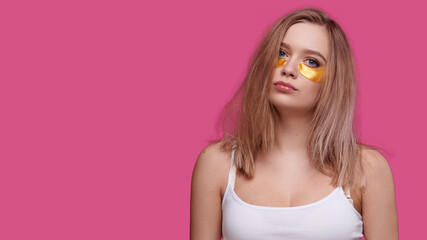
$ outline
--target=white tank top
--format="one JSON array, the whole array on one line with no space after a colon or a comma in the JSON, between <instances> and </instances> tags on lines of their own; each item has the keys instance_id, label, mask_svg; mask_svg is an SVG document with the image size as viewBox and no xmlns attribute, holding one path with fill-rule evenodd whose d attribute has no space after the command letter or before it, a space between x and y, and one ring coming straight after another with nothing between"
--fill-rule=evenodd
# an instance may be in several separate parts
<instances>
[{"instance_id":1,"label":"white tank top","mask_svg":"<svg viewBox=\"0 0 427 240\"><path fill-rule=\"evenodd\" d=\"M222 201L222 230L223 240L334 240L360 240L363 236L363 225L362 216L358 213L354 207L349 191L344 191L341 185L338 187L327 196L320 200L306 205L291 207L273 207L253 205L245 202L238 197L234 190L234 185L236 173L236 168L234 164L234 154L235 150L233 148L227 186Z\"/></svg>"}]
</instances>

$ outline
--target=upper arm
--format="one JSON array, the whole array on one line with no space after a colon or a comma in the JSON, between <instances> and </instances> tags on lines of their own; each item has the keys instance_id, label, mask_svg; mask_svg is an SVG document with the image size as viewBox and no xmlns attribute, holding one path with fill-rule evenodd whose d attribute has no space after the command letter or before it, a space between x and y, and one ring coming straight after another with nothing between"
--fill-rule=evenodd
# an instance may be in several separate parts
<instances>
[{"instance_id":1,"label":"upper arm","mask_svg":"<svg viewBox=\"0 0 427 240\"><path fill-rule=\"evenodd\" d=\"M203 239L213 239L218 240L221 236L221 226L222 220L221 197L220 188L222 181L222 174L223 170L219 160L221 156L216 145L210 145L203 150L199 155L196 161L193 171L191 185L190 222L190 239L194 240Z\"/></svg>"},{"instance_id":2,"label":"upper arm","mask_svg":"<svg viewBox=\"0 0 427 240\"><path fill-rule=\"evenodd\" d=\"M366 172L367 181L366 186L363 192L362 205L364 229L365 240L377 240L384 239L393 240L398 239L398 224L394 182L390 166L382 154L375 150L364 150L362 155Z\"/></svg>"}]
</instances>

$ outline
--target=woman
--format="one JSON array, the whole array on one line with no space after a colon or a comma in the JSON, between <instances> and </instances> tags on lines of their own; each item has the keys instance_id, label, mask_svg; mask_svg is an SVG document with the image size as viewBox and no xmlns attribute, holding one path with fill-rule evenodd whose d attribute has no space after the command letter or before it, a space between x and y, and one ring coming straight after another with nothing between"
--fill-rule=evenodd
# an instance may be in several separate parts
<instances>
[{"instance_id":1,"label":"woman","mask_svg":"<svg viewBox=\"0 0 427 240\"><path fill-rule=\"evenodd\" d=\"M391 240L398 239L398 227L393 176L386 159L373 146L362 144L358 139L353 124L356 91L354 63L350 46L342 29L321 10L309 8L293 11L277 21L266 34L253 56L249 70L241 86L225 108L222 115L224 135L221 139L215 140L199 154L193 171L191 191L191 217L190 236L191 240L202 239L250 239L324 239L333 240L360 239L364 236L368 240L384 239Z\"/></svg>"}]
</instances>

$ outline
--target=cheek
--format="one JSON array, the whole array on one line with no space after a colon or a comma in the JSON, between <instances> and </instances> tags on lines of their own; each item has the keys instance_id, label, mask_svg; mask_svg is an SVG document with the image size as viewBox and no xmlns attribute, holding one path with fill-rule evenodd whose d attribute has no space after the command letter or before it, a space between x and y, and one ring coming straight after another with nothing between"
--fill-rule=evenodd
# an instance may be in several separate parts
<instances>
[{"instance_id":1,"label":"cheek","mask_svg":"<svg viewBox=\"0 0 427 240\"><path fill-rule=\"evenodd\" d=\"M312 84L312 85L310 89L310 94L314 100L315 99L316 99L320 93L320 85L319 83L316 83Z\"/></svg>"},{"instance_id":2,"label":"cheek","mask_svg":"<svg viewBox=\"0 0 427 240\"><path fill-rule=\"evenodd\" d=\"M314 85L310 84L305 87L307 88L302 88L305 90L303 94L303 99L304 97L306 103L310 103L314 101L316 101L315 100L320 92L320 86L318 84Z\"/></svg>"},{"instance_id":3,"label":"cheek","mask_svg":"<svg viewBox=\"0 0 427 240\"><path fill-rule=\"evenodd\" d=\"M318 82L315 87L313 89L313 94L316 98L320 93L320 88L321 90L320 85Z\"/></svg>"},{"instance_id":4,"label":"cheek","mask_svg":"<svg viewBox=\"0 0 427 240\"><path fill-rule=\"evenodd\" d=\"M280 68L275 68L273 71L273 78L277 79L281 77L281 72Z\"/></svg>"}]
</instances>

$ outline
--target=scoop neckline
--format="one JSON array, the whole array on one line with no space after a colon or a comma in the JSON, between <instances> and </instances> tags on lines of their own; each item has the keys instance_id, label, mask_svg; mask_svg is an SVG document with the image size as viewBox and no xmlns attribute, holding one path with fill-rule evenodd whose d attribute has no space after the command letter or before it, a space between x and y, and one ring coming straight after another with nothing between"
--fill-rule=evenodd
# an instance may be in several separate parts
<instances>
[{"instance_id":1,"label":"scoop neckline","mask_svg":"<svg viewBox=\"0 0 427 240\"><path fill-rule=\"evenodd\" d=\"M296 210L303 209L315 206L320 204L326 201L330 198L337 192L342 189L342 185L337 187L325 197L319 200L312 203L307 204L299 206L287 207L280 207L264 206L251 204L244 201L237 195L231 185L228 185L231 191L234 198L240 203L245 206L257 209L268 210Z\"/></svg>"}]
</instances>

